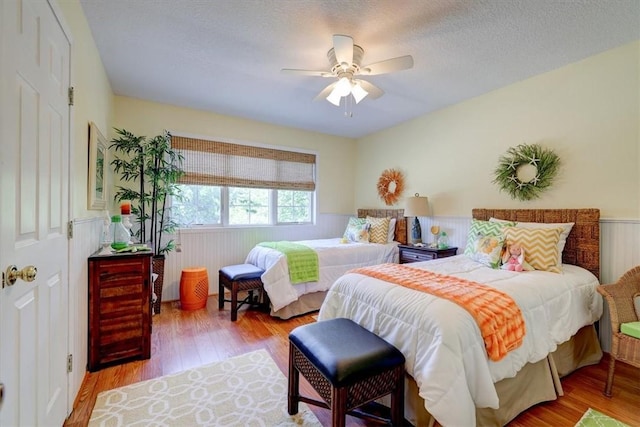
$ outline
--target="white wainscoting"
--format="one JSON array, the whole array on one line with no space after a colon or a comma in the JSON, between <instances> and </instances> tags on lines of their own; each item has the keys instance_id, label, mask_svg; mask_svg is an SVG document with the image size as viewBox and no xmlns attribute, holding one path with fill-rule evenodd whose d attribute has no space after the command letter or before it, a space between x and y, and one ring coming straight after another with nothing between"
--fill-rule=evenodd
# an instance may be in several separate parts
<instances>
[{"instance_id":1,"label":"white wainscoting","mask_svg":"<svg viewBox=\"0 0 640 427\"><path fill-rule=\"evenodd\" d=\"M181 252L173 252L168 255L165 265L165 280L162 301L179 300L179 285L181 269L191 266L202 266L207 268L209 276L209 294L217 294L218 286L217 270L226 265L243 263L247 254L256 243L263 241L290 240L300 240L341 236L348 220L349 215L321 214L315 226L291 226L279 227L245 228L190 229L184 230L175 237L181 248ZM625 220L601 219L601 283L612 283L625 272L635 265L640 265L640 220ZM433 237L429 232L431 225L440 225L440 230L447 233L450 246L458 247L458 253L463 253L472 219L465 217L420 217L420 221L424 243L433 242ZM610 350L611 335L607 311L599 324L602 347L606 351ZM412 221L409 217L408 225L409 233Z\"/></svg>"},{"instance_id":2,"label":"white wainscoting","mask_svg":"<svg viewBox=\"0 0 640 427\"><path fill-rule=\"evenodd\" d=\"M601 283L606 284L615 283L620 276L630 269L640 264L640 220L601 219L600 238ZM603 350L609 352L611 345L611 331L608 307L605 302L605 310L599 324L600 340Z\"/></svg>"},{"instance_id":3,"label":"white wainscoting","mask_svg":"<svg viewBox=\"0 0 640 427\"><path fill-rule=\"evenodd\" d=\"M163 297L165 301L179 299L179 281L182 268L195 265L207 267L209 274L210 294L216 294L218 285L217 272L223 266L243 262L247 254L254 245L261 241L314 239L341 236L346 226L349 215L322 214L314 226L299 226L252 228L230 228L207 230L188 229L176 236L182 252L172 252L167 256ZM99 239L102 228L102 217L86 219L73 220L73 238L70 242L69 296L70 318L70 348L74 358L74 368L70 376L69 398L72 403L80 388L86 371L88 326L88 267L87 258L99 248ZM625 220L601 219L601 283L612 283L629 269L640 264L640 220ZM437 224L449 237L449 245L459 247L458 253L462 253L466 244L466 238L470 225L470 218L452 217L420 218L424 243L433 241L429 231L432 224ZM600 338L603 349L608 352L612 341L607 309L600 322Z\"/></svg>"},{"instance_id":4,"label":"white wainscoting","mask_svg":"<svg viewBox=\"0 0 640 427\"><path fill-rule=\"evenodd\" d=\"M100 248L99 242L103 224L101 217L73 220L73 237L70 241L69 295L69 309L70 340L69 347L73 357L73 370L69 378L69 403L73 403L80 388L86 372L87 360L88 336L88 257Z\"/></svg>"},{"instance_id":5,"label":"white wainscoting","mask_svg":"<svg viewBox=\"0 0 640 427\"><path fill-rule=\"evenodd\" d=\"M297 240L320 239L342 236L347 224L349 215L320 214L315 225L277 226L245 228L226 227L203 229L194 228L181 230L174 238L180 247L180 252L173 251L166 256L162 301L178 300L180 276L183 268L194 266L207 267L209 279L209 294L218 294L218 270L224 266L243 263L250 250L258 243L264 241Z\"/></svg>"}]
</instances>

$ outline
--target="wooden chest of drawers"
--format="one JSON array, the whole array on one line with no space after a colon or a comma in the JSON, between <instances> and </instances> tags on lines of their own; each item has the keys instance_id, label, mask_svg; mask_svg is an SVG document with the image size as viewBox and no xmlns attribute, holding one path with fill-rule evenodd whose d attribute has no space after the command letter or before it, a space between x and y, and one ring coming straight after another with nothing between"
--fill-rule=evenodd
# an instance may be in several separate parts
<instances>
[{"instance_id":1,"label":"wooden chest of drawers","mask_svg":"<svg viewBox=\"0 0 640 427\"><path fill-rule=\"evenodd\" d=\"M94 255L89 258L89 295L88 320L89 318L88 370L93 371L130 360L139 359L148 359L150 355L151 313L151 253L147 252L107 255Z\"/></svg>"}]
</instances>

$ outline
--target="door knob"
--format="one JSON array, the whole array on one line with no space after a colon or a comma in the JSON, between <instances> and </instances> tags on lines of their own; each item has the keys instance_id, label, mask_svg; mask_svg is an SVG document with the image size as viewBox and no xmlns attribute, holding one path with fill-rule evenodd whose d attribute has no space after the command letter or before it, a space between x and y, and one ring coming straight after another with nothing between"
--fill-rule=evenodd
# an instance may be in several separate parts
<instances>
[{"instance_id":1,"label":"door knob","mask_svg":"<svg viewBox=\"0 0 640 427\"><path fill-rule=\"evenodd\" d=\"M31 282L36 279L37 272L37 268L32 265L25 267L19 271L16 265L10 265L3 276L3 280L2 285L10 286L14 285L17 279L19 278L27 282Z\"/></svg>"}]
</instances>

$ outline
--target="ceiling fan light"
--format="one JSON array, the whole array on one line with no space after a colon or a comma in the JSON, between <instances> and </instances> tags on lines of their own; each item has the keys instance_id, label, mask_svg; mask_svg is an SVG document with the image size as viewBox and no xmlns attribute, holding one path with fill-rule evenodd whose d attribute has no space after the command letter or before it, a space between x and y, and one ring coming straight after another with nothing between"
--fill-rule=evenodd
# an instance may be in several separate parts
<instances>
[{"instance_id":1,"label":"ceiling fan light","mask_svg":"<svg viewBox=\"0 0 640 427\"><path fill-rule=\"evenodd\" d=\"M342 97L336 89L338 88L334 86L334 88L331 92L326 98L329 102L336 106L340 106L340 101Z\"/></svg>"},{"instance_id":2,"label":"ceiling fan light","mask_svg":"<svg viewBox=\"0 0 640 427\"><path fill-rule=\"evenodd\" d=\"M368 95L368 92L358 83L354 83L351 89L351 92L357 104Z\"/></svg>"},{"instance_id":3,"label":"ceiling fan light","mask_svg":"<svg viewBox=\"0 0 640 427\"><path fill-rule=\"evenodd\" d=\"M334 92L336 92L341 96L348 96L351 91L351 83L348 78L344 77L341 77L335 87Z\"/></svg>"}]
</instances>

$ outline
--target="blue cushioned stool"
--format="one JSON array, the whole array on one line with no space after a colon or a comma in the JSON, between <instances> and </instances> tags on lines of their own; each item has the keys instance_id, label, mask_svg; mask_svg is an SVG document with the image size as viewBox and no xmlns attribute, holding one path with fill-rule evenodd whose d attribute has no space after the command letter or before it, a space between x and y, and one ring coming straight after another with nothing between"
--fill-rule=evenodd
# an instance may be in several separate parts
<instances>
[{"instance_id":1,"label":"blue cushioned stool","mask_svg":"<svg viewBox=\"0 0 640 427\"><path fill-rule=\"evenodd\" d=\"M231 302L231 321L237 321L237 312L240 307L245 304L269 308L269 303L268 298L264 290L261 276L265 271L251 264L240 264L223 267L219 272L219 309L222 310L225 302ZM245 299L238 301L238 291L248 291L248 295ZM225 299L225 288L230 290L231 294L231 299ZM259 295L254 296L254 290L258 291Z\"/></svg>"},{"instance_id":2,"label":"blue cushioned stool","mask_svg":"<svg viewBox=\"0 0 640 427\"><path fill-rule=\"evenodd\" d=\"M399 350L381 338L352 321L343 317L309 324L295 328L289 335L290 345L288 391L288 412L292 415L298 412L299 401L330 409L332 418L332 427L344 427L346 414L379 420L378 417L355 410L363 405L391 393L391 425L396 426L404 425L404 370L405 358ZM300 372L324 400L323 402L299 394L299 376Z\"/></svg>"}]
</instances>

